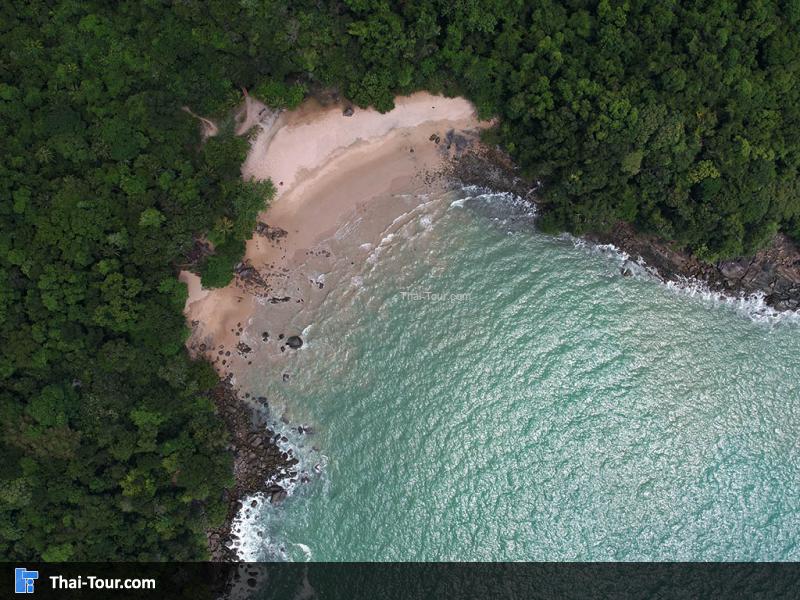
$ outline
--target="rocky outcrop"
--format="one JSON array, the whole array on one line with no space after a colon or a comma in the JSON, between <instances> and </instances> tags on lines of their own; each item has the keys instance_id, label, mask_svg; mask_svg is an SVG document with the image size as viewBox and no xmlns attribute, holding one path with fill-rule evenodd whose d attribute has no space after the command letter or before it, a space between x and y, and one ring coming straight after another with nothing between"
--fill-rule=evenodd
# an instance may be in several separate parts
<instances>
[{"instance_id":1,"label":"rocky outcrop","mask_svg":"<svg viewBox=\"0 0 800 600\"><path fill-rule=\"evenodd\" d=\"M638 233L629 224L619 223L608 233L586 235L587 239L600 243L609 243L613 244L633 257L642 257L648 266L655 268L665 280L689 278L706 282L710 289L734 296L764 293L766 303L778 310L797 310L800 306L800 248L783 234L778 234L768 246L751 257L709 263L699 260L688 252L654 236Z\"/></svg>"},{"instance_id":2,"label":"rocky outcrop","mask_svg":"<svg viewBox=\"0 0 800 600\"><path fill-rule=\"evenodd\" d=\"M221 381L212 391L211 395L220 416L226 425L230 439L230 446L234 459L234 486L223 492L228 509L224 524L207 532L209 553L212 561L236 561L237 557L230 547L232 539L231 524L246 497L262 491L275 503L282 501L287 495L280 482L286 477L290 477L291 467L299 462L297 458L277 445L278 438L267 426L267 415L266 398L256 398L253 403L246 402L238 396L229 379ZM267 487L267 480L273 482Z\"/></svg>"},{"instance_id":3,"label":"rocky outcrop","mask_svg":"<svg viewBox=\"0 0 800 600\"><path fill-rule=\"evenodd\" d=\"M705 262L671 243L654 236L636 232L630 224L619 223L608 232L585 235L586 239L599 243L611 243L634 258L642 257L649 267L653 267L664 280L696 279L707 283L710 289L734 296L763 293L765 302L777 310L800 310L800 247L784 235L778 234L767 247L752 256L712 263ZM539 182L532 182L521 176L510 158L498 149L478 146L451 163L449 176L459 183L478 186L501 192L509 192L534 203Z\"/></svg>"},{"instance_id":4,"label":"rocky outcrop","mask_svg":"<svg viewBox=\"0 0 800 600\"><path fill-rule=\"evenodd\" d=\"M518 169L510 158L500 150L483 145L474 145L455 160L451 161L447 175L456 182L465 185L474 185L486 188L496 192L507 192L530 201L534 201L538 182L532 182L521 176Z\"/></svg>"}]
</instances>

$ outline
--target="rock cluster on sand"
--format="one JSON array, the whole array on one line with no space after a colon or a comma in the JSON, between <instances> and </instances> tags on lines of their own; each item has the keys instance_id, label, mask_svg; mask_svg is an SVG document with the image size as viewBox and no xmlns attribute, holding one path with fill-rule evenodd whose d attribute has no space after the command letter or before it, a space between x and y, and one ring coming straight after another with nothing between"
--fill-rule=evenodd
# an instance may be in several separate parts
<instances>
[{"instance_id":1,"label":"rock cluster on sand","mask_svg":"<svg viewBox=\"0 0 800 600\"><path fill-rule=\"evenodd\" d=\"M278 240L288 235L287 231L279 227L271 227L266 223L259 221L256 226L256 234L267 238L272 241Z\"/></svg>"}]
</instances>

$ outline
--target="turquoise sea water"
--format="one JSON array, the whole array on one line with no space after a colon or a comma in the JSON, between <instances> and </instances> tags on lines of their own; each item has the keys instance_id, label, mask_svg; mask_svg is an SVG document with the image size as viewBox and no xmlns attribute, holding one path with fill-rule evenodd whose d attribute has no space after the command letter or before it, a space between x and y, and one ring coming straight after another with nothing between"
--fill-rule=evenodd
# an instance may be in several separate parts
<instances>
[{"instance_id":1,"label":"turquoise sea water","mask_svg":"<svg viewBox=\"0 0 800 600\"><path fill-rule=\"evenodd\" d=\"M304 461L298 466L313 476L278 507L261 505L244 525L248 557L302 560L799 560L800 556L800 330L797 317L774 318L747 305L671 289L635 267L635 278L619 274L625 259L616 252L538 233L526 208L504 196L469 190L429 201L395 222L377 247L363 246L358 261L344 250L359 244L357 227L342 231L331 247L341 259L326 276L327 297L304 316L306 345L281 367L292 379L283 383L273 368L251 369L245 384L266 396L291 423L312 425L314 435L287 434Z\"/></svg>"}]
</instances>

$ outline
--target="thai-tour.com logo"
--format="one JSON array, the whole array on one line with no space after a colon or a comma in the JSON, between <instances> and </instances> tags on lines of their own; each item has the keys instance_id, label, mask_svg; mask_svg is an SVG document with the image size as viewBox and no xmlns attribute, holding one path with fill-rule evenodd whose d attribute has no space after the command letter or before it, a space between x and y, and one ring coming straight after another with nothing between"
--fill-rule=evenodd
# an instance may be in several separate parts
<instances>
[{"instance_id":1,"label":"thai-tour.com logo","mask_svg":"<svg viewBox=\"0 0 800 600\"><path fill-rule=\"evenodd\" d=\"M56 590L152 590L156 589L156 580L152 578L114 578L79 575L75 577L67 577L60 575L51 575L41 579L49 582L51 589ZM15 571L15 594L34 594L36 582L39 578L39 571L30 570L18 567Z\"/></svg>"},{"instance_id":2,"label":"thai-tour.com logo","mask_svg":"<svg viewBox=\"0 0 800 600\"><path fill-rule=\"evenodd\" d=\"M39 576L38 571L27 570L26 568L15 568L15 593L20 594L34 594L35 582Z\"/></svg>"}]
</instances>

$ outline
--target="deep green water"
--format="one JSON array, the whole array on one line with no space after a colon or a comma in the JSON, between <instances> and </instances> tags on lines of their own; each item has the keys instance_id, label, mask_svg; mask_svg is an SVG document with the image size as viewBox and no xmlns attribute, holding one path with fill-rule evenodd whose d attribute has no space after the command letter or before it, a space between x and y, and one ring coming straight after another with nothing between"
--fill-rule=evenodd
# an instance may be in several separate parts
<instances>
[{"instance_id":1,"label":"deep green water","mask_svg":"<svg viewBox=\"0 0 800 600\"><path fill-rule=\"evenodd\" d=\"M283 506L258 508L245 528L247 556L321 560L800 560L800 328L797 317L772 318L754 303L742 305L666 287L639 270L636 277L622 277L619 253L537 233L522 207L501 196L479 196L453 203L453 198L433 200L398 222L366 263L343 260L326 278L330 290L323 303L310 314L305 347L286 361L291 380L284 384L273 371L254 368L247 384L268 396L293 422L314 425L315 435L291 435L313 481L297 487ZM358 233L344 232L340 245Z\"/></svg>"}]
</instances>

